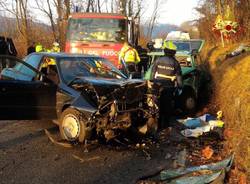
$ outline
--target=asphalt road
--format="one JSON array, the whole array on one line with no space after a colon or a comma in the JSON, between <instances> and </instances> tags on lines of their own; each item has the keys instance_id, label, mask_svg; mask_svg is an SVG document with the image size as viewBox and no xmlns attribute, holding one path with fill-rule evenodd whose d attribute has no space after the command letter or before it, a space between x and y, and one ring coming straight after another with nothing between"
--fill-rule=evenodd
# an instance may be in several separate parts
<instances>
[{"instance_id":1,"label":"asphalt road","mask_svg":"<svg viewBox=\"0 0 250 184\"><path fill-rule=\"evenodd\" d=\"M51 121L0 121L0 184L18 183L22 183L26 184L31 183L39 184L60 183L85 183L89 184L94 183L112 183L116 184L121 183L133 183L142 176L154 170L159 166L172 167L177 154L181 148L177 142L183 142L174 132L169 129L164 130L161 134L161 141L155 143L150 141L146 141L146 145L143 149L135 146L136 142L132 143L128 146L121 144L106 144L94 143L88 146L88 153L83 145L75 145L71 148L66 148L52 143L44 132L44 129L48 129L56 139L60 139L58 129Z\"/></svg>"}]
</instances>

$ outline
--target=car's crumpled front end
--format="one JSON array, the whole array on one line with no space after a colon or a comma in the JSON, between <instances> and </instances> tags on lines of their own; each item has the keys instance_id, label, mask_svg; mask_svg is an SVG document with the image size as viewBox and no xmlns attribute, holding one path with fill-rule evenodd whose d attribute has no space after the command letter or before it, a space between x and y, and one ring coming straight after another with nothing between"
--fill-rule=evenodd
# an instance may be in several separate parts
<instances>
[{"instance_id":1,"label":"car's crumpled front end","mask_svg":"<svg viewBox=\"0 0 250 184\"><path fill-rule=\"evenodd\" d=\"M158 88L149 81L135 80L127 80L123 81L119 80L108 81L106 80L102 81L90 80L86 79L83 83L74 85L74 88L82 91L82 96L89 99L93 105L94 103L97 109L92 115L89 119L89 124L91 124L91 128L96 130L97 134L104 135L107 140L114 138L118 132L126 130L132 128L144 134L153 134L157 131L158 125L159 108L157 100L159 95Z\"/></svg>"}]
</instances>

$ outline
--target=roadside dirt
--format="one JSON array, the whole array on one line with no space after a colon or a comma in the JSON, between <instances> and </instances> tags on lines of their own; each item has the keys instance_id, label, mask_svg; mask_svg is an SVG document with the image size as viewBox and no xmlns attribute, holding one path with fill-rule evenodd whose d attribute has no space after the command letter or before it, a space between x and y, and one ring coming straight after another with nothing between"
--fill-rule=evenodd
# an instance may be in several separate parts
<instances>
[{"instance_id":1,"label":"roadside dirt","mask_svg":"<svg viewBox=\"0 0 250 184\"><path fill-rule=\"evenodd\" d=\"M213 97L210 106L210 112L214 109L218 110L222 110L224 115L223 119L225 122L225 129L224 134L225 138L223 155L227 155L230 153L235 153L235 167L232 171L229 183L247 183L250 179L250 145L249 141L250 133L250 77L249 73L250 71L250 53L245 53L229 59L225 59L225 54L238 47L234 45L223 48L217 47L211 50L208 58L207 59L212 77L213 81Z\"/></svg>"},{"instance_id":2,"label":"roadside dirt","mask_svg":"<svg viewBox=\"0 0 250 184\"><path fill-rule=\"evenodd\" d=\"M155 171L160 168L174 168L182 166L197 165L223 159L219 155L219 150L223 147L217 141L218 137L209 136L199 139L188 139L179 134L181 127L167 128L161 131L157 141L153 141L150 139L145 139L139 142L132 142L126 139L120 139L107 144L94 142L87 146L88 153L83 145L75 145L71 148L67 148L53 144L45 134L43 129L47 128L55 139L59 139L59 133L57 128L52 122L36 121L11 121L5 122L1 121L0 124L0 184L19 183L49 183L116 183L129 183L134 183L140 178ZM214 151L212 158L206 160L202 155L202 150L210 145Z\"/></svg>"}]
</instances>

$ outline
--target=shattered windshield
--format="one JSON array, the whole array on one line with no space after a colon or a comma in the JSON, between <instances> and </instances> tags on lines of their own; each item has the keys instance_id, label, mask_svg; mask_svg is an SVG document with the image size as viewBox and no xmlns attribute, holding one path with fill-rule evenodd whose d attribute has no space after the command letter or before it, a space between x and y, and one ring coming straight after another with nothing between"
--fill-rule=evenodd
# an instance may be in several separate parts
<instances>
[{"instance_id":1,"label":"shattered windshield","mask_svg":"<svg viewBox=\"0 0 250 184\"><path fill-rule=\"evenodd\" d=\"M119 19L97 18L85 18L77 19L71 18L69 21L67 38L71 41L90 41L94 42L98 41L107 42L124 42L126 39L126 20L124 19Z\"/></svg>"},{"instance_id":2,"label":"shattered windshield","mask_svg":"<svg viewBox=\"0 0 250 184\"><path fill-rule=\"evenodd\" d=\"M99 78L97 77L104 78L115 79L119 79L126 78L121 72L108 61L106 59L98 57L67 57L59 59L59 65L61 72L62 77L65 81L67 84L76 79L76 78L87 77L92 77Z\"/></svg>"}]
</instances>

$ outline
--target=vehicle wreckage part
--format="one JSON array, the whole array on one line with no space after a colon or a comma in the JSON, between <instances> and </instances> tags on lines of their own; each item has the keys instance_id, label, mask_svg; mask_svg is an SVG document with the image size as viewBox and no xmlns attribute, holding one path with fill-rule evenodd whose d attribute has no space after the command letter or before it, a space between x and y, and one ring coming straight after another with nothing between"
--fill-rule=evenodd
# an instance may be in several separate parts
<instances>
[{"instance_id":1,"label":"vehicle wreckage part","mask_svg":"<svg viewBox=\"0 0 250 184\"><path fill-rule=\"evenodd\" d=\"M148 130L148 134L151 135L156 135L158 128L158 122L157 118L150 117L152 118L149 118L147 122Z\"/></svg>"},{"instance_id":2,"label":"vehicle wreckage part","mask_svg":"<svg viewBox=\"0 0 250 184\"><path fill-rule=\"evenodd\" d=\"M152 135L152 136L156 135L158 128L158 122L156 118L150 117L152 118L149 118L146 124L138 128L138 131L143 134L145 134Z\"/></svg>"},{"instance_id":3,"label":"vehicle wreckage part","mask_svg":"<svg viewBox=\"0 0 250 184\"><path fill-rule=\"evenodd\" d=\"M76 110L71 108L69 108L64 111L63 112L60 118L60 122L59 126L60 132L62 139L65 139L69 141L77 141L82 142L86 139L90 137L91 133L91 128L87 127L87 120L84 116L83 114Z\"/></svg>"},{"instance_id":4,"label":"vehicle wreckage part","mask_svg":"<svg viewBox=\"0 0 250 184\"><path fill-rule=\"evenodd\" d=\"M209 164L197 166L190 167L184 168L173 169L165 170L161 171L160 176L161 180L167 180L183 176L185 177L185 175L195 172L210 171L210 174L213 173L224 171L228 172L230 169L232 165L234 159L234 155L231 155L231 156L221 161Z\"/></svg>"}]
</instances>

